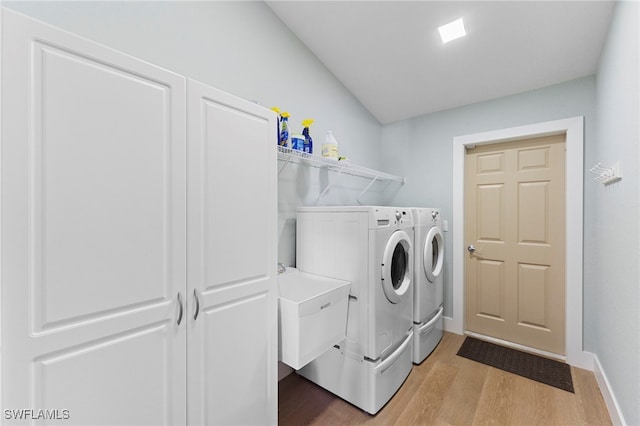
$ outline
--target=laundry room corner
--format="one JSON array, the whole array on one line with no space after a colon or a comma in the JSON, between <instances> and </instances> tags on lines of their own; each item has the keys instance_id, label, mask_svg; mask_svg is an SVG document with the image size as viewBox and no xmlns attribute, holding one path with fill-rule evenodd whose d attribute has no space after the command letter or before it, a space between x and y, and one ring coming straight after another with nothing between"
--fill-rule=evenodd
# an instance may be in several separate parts
<instances>
[{"instance_id":1,"label":"laundry room corner","mask_svg":"<svg viewBox=\"0 0 640 426\"><path fill-rule=\"evenodd\" d=\"M563 83L514 95L434 113L384 125L382 131L383 168L391 173L404 169L408 183L395 193L391 203L397 205L437 205L441 207L443 220L449 220L449 231L443 233L445 250L444 279L444 302L445 330L457 332L453 320L453 237L458 230L453 229L453 156L452 149L454 137L459 136L584 115L585 161L589 161L596 156L591 148L595 135L595 76L587 76ZM585 224L589 221L593 213L588 207L589 199L585 211ZM585 304L592 300L586 288ZM399 149L399 142L408 146ZM589 347L590 341L586 339L585 344Z\"/></svg>"},{"instance_id":2,"label":"laundry room corner","mask_svg":"<svg viewBox=\"0 0 640 426\"><path fill-rule=\"evenodd\" d=\"M0 0L0 403L6 425L65 420L78 424L290 425L313 424L640 424L640 154L640 0L481 2L465 1L281 1L277 0L135 1Z\"/></svg>"}]
</instances>

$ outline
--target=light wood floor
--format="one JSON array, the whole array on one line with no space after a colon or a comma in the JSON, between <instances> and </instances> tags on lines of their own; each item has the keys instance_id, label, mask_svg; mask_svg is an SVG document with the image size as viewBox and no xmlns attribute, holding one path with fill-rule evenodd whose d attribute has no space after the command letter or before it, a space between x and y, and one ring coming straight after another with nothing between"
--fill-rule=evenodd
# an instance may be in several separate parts
<instances>
[{"instance_id":1,"label":"light wood floor","mask_svg":"<svg viewBox=\"0 0 640 426\"><path fill-rule=\"evenodd\" d=\"M611 425L610 419L593 372L571 367L575 394L561 390L457 356L457 352L465 337L446 332L440 345L421 365L415 366L402 387L390 401L375 416L371 416L294 373L279 382L279 425L356 425L360 424L405 425Z\"/></svg>"}]
</instances>

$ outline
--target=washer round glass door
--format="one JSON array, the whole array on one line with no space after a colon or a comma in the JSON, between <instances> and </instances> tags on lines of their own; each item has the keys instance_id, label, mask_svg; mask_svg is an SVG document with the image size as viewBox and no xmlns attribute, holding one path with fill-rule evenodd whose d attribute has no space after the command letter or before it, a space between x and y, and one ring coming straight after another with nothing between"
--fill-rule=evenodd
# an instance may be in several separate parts
<instances>
[{"instance_id":1,"label":"washer round glass door","mask_svg":"<svg viewBox=\"0 0 640 426\"><path fill-rule=\"evenodd\" d=\"M390 302L395 303L400 302L401 298L408 290L411 283L412 247L409 235L403 231L395 231L388 241L384 251L382 262L382 284L385 295Z\"/></svg>"},{"instance_id":2,"label":"washer round glass door","mask_svg":"<svg viewBox=\"0 0 640 426\"><path fill-rule=\"evenodd\" d=\"M443 258L444 252L442 232L437 226L433 226L429 231L425 240L425 245L423 249L423 259L424 271L429 281L433 283L441 273L443 268Z\"/></svg>"}]
</instances>

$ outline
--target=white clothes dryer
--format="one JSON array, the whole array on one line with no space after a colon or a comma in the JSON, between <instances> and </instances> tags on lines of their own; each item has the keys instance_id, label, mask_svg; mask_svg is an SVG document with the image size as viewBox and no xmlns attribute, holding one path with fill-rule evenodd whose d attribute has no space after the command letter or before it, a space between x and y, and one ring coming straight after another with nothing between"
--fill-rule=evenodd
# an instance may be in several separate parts
<instances>
[{"instance_id":1,"label":"white clothes dryer","mask_svg":"<svg viewBox=\"0 0 640 426\"><path fill-rule=\"evenodd\" d=\"M391 398L409 374L412 364L413 306L413 262L414 258L413 237L413 218L411 210L391 207L355 206L351 207L313 207L299 208L297 212L297 266L300 271L351 281L346 339L299 371L300 374L346 400L368 412L374 414Z\"/></svg>"},{"instance_id":2,"label":"white clothes dryer","mask_svg":"<svg viewBox=\"0 0 640 426\"><path fill-rule=\"evenodd\" d=\"M414 331L413 362L418 365L432 352L441 340L443 332L443 278L442 274L444 257L444 250L442 230L442 222L439 209L431 208L412 208L412 212L414 220L415 265L414 274Z\"/></svg>"}]
</instances>

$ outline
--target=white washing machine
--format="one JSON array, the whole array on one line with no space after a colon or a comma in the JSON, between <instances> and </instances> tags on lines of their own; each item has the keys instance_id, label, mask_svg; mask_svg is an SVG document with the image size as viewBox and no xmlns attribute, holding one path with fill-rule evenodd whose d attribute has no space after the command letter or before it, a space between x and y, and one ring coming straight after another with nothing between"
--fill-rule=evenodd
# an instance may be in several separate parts
<instances>
[{"instance_id":1,"label":"white washing machine","mask_svg":"<svg viewBox=\"0 0 640 426\"><path fill-rule=\"evenodd\" d=\"M413 362L418 365L432 352L441 340L443 332L443 269L444 251L442 229L442 221L439 210L434 208L411 208L414 219L414 257L415 261L414 278L414 329Z\"/></svg>"},{"instance_id":2,"label":"white washing machine","mask_svg":"<svg viewBox=\"0 0 640 426\"><path fill-rule=\"evenodd\" d=\"M299 208L297 212L296 265L300 271L351 281L349 300L346 339L299 371L301 375L366 411L374 415L393 395L406 379L412 367L413 315L413 217L410 209L389 207L356 206L352 207L315 207Z\"/></svg>"}]
</instances>

